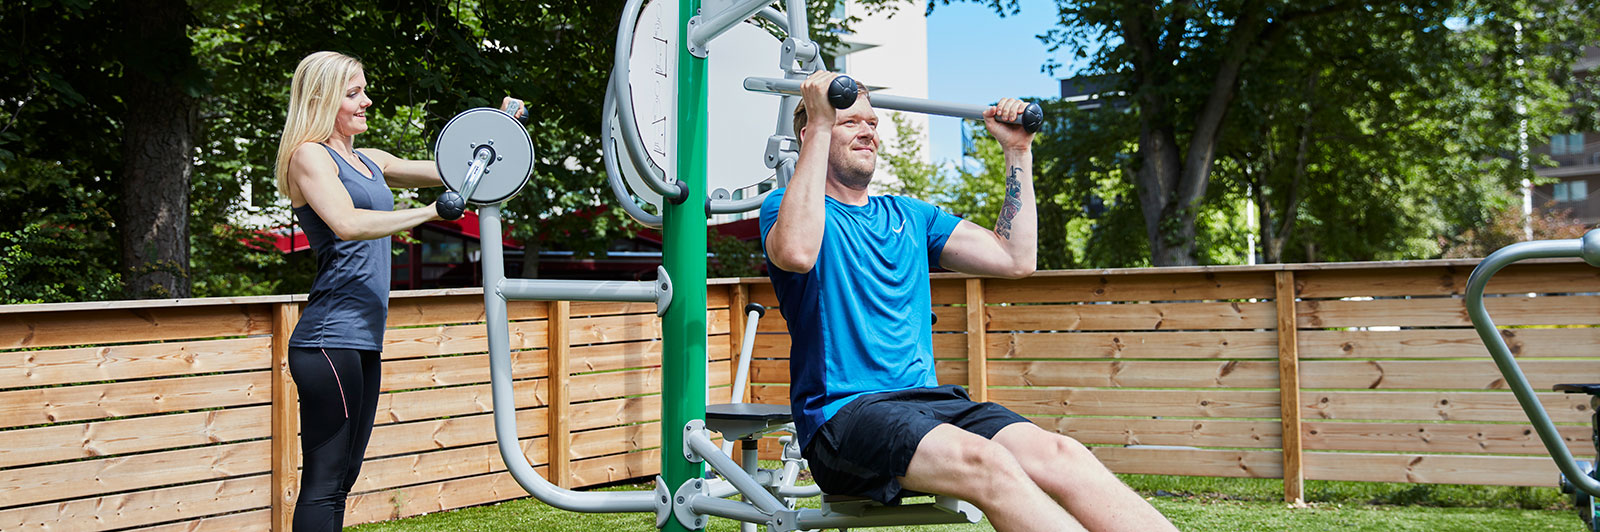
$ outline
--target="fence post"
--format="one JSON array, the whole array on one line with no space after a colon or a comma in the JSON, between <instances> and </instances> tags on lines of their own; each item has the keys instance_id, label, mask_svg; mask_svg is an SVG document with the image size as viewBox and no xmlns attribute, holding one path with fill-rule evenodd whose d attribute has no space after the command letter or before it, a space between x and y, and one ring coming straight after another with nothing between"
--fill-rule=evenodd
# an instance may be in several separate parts
<instances>
[{"instance_id":1,"label":"fence post","mask_svg":"<svg viewBox=\"0 0 1600 532\"><path fill-rule=\"evenodd\" d=\"M1275 300L1277 312L1277 323L1282 431L1283 477L1285 501L1290 503L1303 499L1304 472L1302 458L1303 445L1302 440L1300 384L1298 375L1297 325L1295 280L1293 271L1276 271L1275 276Z\"/></svg>"},{"instance_id":2,"label":"fence post","mask_svg":"<svg viewBox=\"0 0 1600 532\"><path fill-rule=\"evenodd\" d=\"M299 304L295 302L274 303L272 311L271 348L272 363L271 450L272 487L271 508L271 531L288 532L292 529L293 507L297 497L298 478L297 467L299 461L297 401L288 363L289 340L299 317Z\"/></svg>"},{"instance_id":3,"label":"fence post","mask_svg":"<svg viewBox=\"0 0 1600 532\"><path fill-rule=\"evenodd\" d=\"M730 285L729 332L731 346L730 371L729 375L737 375L740 362L740 356L745 332L747 315L744 309L749 302L749 286L742 282ZM733 390L729 395L738 394L738 402L749 402L749 388L748 384L743 390ZM721 402L719 398L712 403ZM754 354L752 349L752 359Z\"/></svg>"},{"instance_id":4,"label":"fence post","mask_svg":"<svg viewBox=\"0 0 1600 532\"><path fill-rule=\"evenodd\" d=\"M547 445L547 462L551 480L557 485L564 488L571 487L570 428L568 421L570 411L568 354L570 345L570 301L553 301L548 303L548 328L547 363L549 398L547 411L549 415Z\"/></svg>"},{"instance_id":5,"label":"fence post","mask_svg":"<svg viewBox=\"0 0 1600 532\"><path fill-rule=\"evenodd\" d=\"M968 345L968 386L972 399L979 402L989 401L988 394L986 340L986 314L983 279L970 277L966 282L967 339Z\"/></svg>"}]
</instances>

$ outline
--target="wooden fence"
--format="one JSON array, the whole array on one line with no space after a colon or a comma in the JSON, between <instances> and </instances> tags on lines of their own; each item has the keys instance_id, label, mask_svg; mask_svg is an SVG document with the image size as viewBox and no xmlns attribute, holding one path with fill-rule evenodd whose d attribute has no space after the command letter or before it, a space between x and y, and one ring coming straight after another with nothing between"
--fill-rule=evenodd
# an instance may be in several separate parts
<instances>
[{"instance_id":1,"label":"wooden fence","mask_svg":"<svg viewBox=\"0 0 1600 532\"><path fill-rule=\"evenodd\" d=\"M1118 472L1281 478L1291 499L1306 479L1552 486L1557 473L1467 322L1461 296L1473 261L1047 272L1017 282L937 274L933 283L934 345L941 382L968 384L974 396L1004 403L1045 427L1078 438ZM0 530L286 530L297 480L296 405L283 354L303 297L0 306ZM396 293L392 299L377 427L345 520L350 525L526 496L505 471L494 443L480 292L460 290ZM561 485L575 488L654 476L659 460L660 323L651 304L513 303L509 308L520 436L528 460ZM1507 268L1489 286L1489 306L1535 387L1600 378L1600 270L1572 261L1547 261ZM735 346L746 300L777 305L764 279L715 280L709 290L710 376L717 401L725 397ZM759 402L787 404L787 340L780 312L769 312L759 327L751 396ZM1541 394L1575 454L1590 457L1587 397Z\"/></svg>"},{"instance_id":2,"label":"wooden fence","mask_svg":"<svg viewBox=\"0 0 1600 532\"><path fill-rule=\"evenodd\" d=\"M0 530L288 530L298 466L297 407L286 363L287 342L304 296L152 302L116 302L0 307L0 526ZM366 461L348 504L345 524L373 522L527 496L506 471L495 444L481 291L397 292L392 299L383 357L383 392ZM529 462L562 486L581 487L652 476L659 467L660 324L652 304L548 303L511 303L509 311L520 438ZM729 381L728 290L712 290L709 304L711 383L725 387Z\"/></svg>"}]
</instances>

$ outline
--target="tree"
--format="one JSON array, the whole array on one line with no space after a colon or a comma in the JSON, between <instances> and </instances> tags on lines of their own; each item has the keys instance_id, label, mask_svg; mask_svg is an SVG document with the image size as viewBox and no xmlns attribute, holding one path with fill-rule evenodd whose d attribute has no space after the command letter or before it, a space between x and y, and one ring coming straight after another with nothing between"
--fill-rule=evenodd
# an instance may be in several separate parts
<instances>
[{"instance_id":1,"label":"tree","mask_svg":"<svg viewBox=\"0 0 1600 532\"><path fill-rule=\"evenodd\" d=\"M1229 0L1154 3L1110 0L1093 2L1057 2L1062 26L1040 37L1052 50L1100 48L1083 74L1107 75L1120 84L1107 94L1126 103L1126 112L1099 111L1088 116L1108 138L1062 133L1097 146L1126 146L1124 162L1101 158L1089 168L1122 175L1138 202L1120 201L1105 216L1125 216L1136 202L1151 264L1168 265L1227 261L1244 224L1231 212L1248 200L1260 206L1262 235L1269 258L1353 260L1437 255L1435 236L1484 219L1528 171L1509 162L1520 128L1536 138L1570 119L1561 113L1571 102L1595 99L1566 80L1579 45L1596 41L1596 7L1567 1L1402 2ZM1002 16L1018 12L1015 1L985 0ZM1083 170L1086 161L1055 158L1048 163ZM1068 147L1059 153L1093 158L1086 150ZM1584 107L1577 116L1593 116L1592 108Z\"/></svg>"}]
</instances>

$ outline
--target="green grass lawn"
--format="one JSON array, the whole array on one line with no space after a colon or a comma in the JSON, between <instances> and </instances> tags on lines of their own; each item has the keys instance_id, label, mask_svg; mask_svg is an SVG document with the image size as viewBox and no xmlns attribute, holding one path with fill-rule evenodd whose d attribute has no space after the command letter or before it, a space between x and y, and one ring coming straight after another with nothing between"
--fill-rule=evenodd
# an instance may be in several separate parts
<instances>
[{"instance_id":1,"label":"green grass lawn","mask_svg":"<svg viewBox=\"0 0 1600 532\"><path fill-rule=\"evenodd\" d=\"M1281 502L1282 482L1268 479L1233 479L1140 475L1124 475L1123 479L1184 531L1426 531L1430 532L1465 531L1583 530L1583 526L1564 495L1551 488L1514 488L1471 486L1308 481L1306 485L1307 504L1298 508ZM558 532L605 532L642 531L654 529L653 516L638 514L579 514L558 510L530 498L351 528L359 532L541 531ZM978 524L869 529L888 531L933 530L944 532L971 532L991 530L986 521ZM708 531L735 532L738 526L732 521L713 517ZM643 485L609 489L646 489Z\"/></svg>"}]
</instances>

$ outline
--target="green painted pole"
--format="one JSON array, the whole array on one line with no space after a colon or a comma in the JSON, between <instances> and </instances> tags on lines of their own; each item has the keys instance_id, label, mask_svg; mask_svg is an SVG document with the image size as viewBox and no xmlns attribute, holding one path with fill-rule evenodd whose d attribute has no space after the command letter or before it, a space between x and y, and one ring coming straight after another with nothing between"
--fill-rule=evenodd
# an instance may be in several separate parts
<instances>
[{"instance_id":1,"label":"green painted pole","mask_svg":"<svg viewBox=\"0 0 1600 532\"><path fill-rule=\"evenodd\" d=\"M707 324L706 255L707 251L706 174L707 89L706 61L687 52L688 21L700 10L700 0L680 0L679 21L677 99L677 178L688 187L688 199L680 205L666 204L663 227L664 265L673 282L673 301L663 319L663 432L662 477L674 491L686 481L704 476L703 464L688 462L684 457L683 427L691 420L704 419L707 379ZM663 530L672 531L690 530L670 518Z\"/></svg>"}]
</instances>

